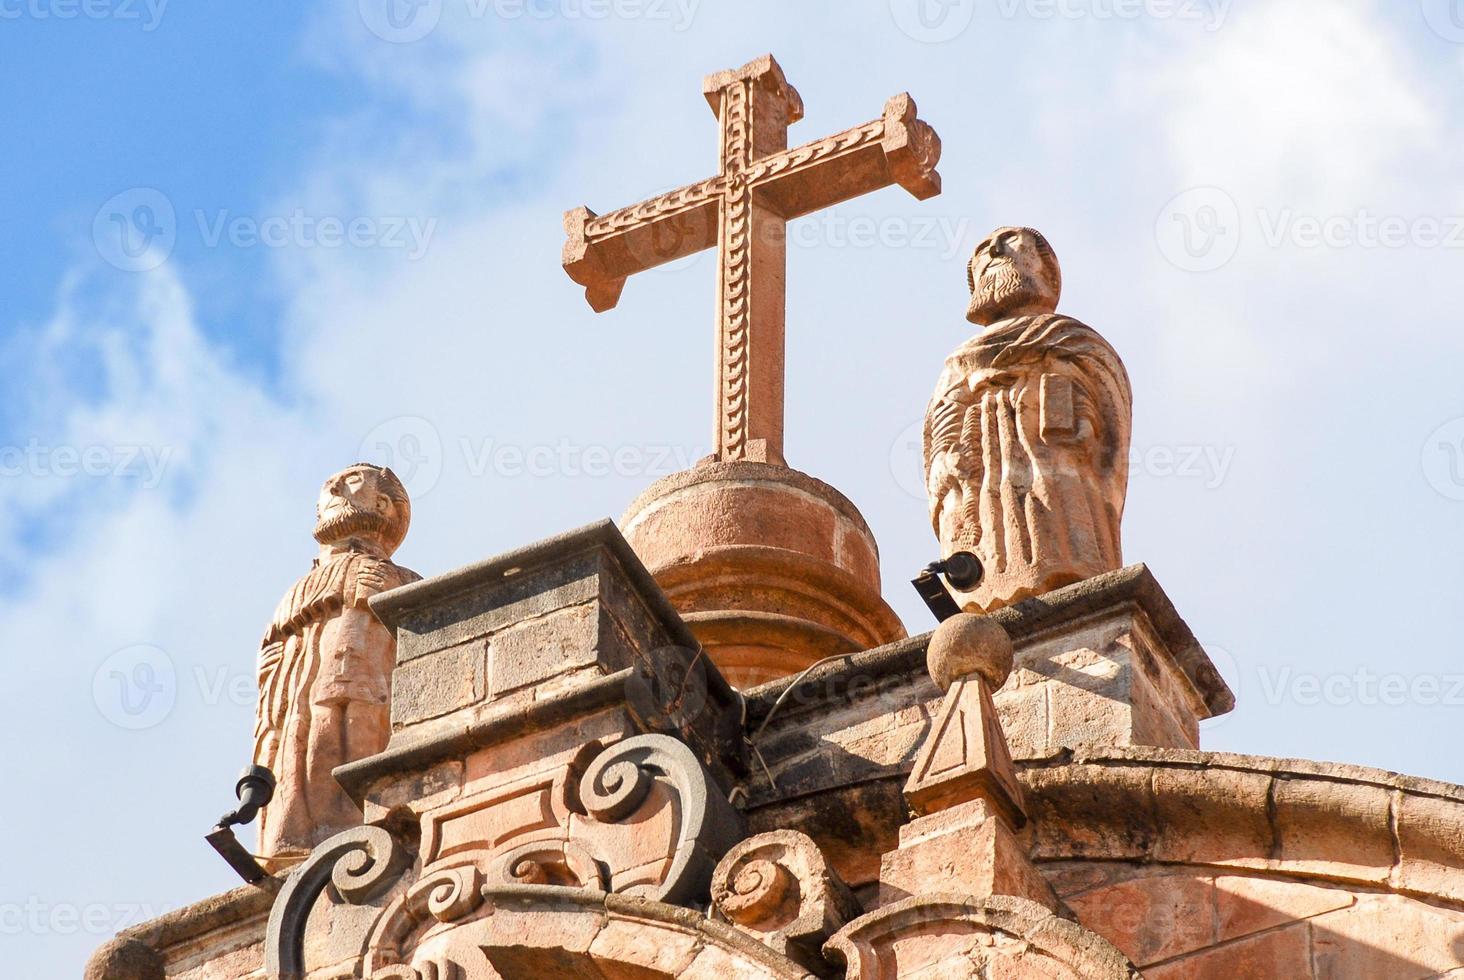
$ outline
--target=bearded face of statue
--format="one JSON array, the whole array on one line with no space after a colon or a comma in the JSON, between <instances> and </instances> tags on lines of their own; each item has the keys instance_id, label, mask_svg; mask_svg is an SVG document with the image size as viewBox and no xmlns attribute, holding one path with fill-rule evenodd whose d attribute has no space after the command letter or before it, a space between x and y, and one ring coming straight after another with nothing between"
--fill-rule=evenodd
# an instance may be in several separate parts
<instances>
[{"instance_id":1,"label":"bearded face of statue","mask_svg":"<svg viewBox=\"0 0 1464 980\"><path fill-rule=\"evenodd\" d=\"M366 464L357 464L330 477L323 486L315 508L318 515L313 537L323 545L341 544L353 538L375 542L389 557L405 537L410 520L410 504L405 489L391 470Z\"/></svg>"},{"instance_id":2,"label":"bearded face of statue","mask_svg":"<svg viewBox=\"0 0 1464 980\"><path fill-rule=\"evenodd\" d=\"M1032 228L999 228L978 245L968 267L968 284L972 295L966 318L971 322L985 326L1018 316L1054 313L1061 293L1061 273L1054 253L1044 237Z\"/></svg>"}]
</instances>

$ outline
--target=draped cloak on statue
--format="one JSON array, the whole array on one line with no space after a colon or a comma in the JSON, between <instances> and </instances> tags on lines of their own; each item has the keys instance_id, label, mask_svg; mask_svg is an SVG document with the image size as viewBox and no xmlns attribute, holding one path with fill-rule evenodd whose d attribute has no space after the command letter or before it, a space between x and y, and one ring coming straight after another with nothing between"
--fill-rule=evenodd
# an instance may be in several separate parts
<instances>
[{"instance_id":1,"label":"draped cloak on statue","mask_svg":"<svg viewBox=\"0 0 1464 980\"><path fill-rule=\"evenodd\" d=\"M1020 316L991 325L950 355L924 420L924 453L931 518L944 555L970 550L982 560L987 577L966 600L980 610L988 610L1121 566L1120 523L1126 495L1132 396L1128 377L1118 354L1096 331L1065 315Z\"/></svg>"},{"instance_id":2,"label":"draped cloak on statue","mask_svg":"<svg viewBox=\"0 0 1464 980\"><path fill-rule=\"evenodd\" d=\"M322 559L285 594L264 637L259 662L259 701L255 734L255 761L272 769L279 783L274 802L261 813L260 840L262 854L283 856L305 853L333 833L359 823L363 814L331 777L332 768L383 750L389 735L390 686L395 657L394 636L368 611L369 596L421 579L416 573L379 557L356 551L341 551Z\"/></svg>"}]
</instances>

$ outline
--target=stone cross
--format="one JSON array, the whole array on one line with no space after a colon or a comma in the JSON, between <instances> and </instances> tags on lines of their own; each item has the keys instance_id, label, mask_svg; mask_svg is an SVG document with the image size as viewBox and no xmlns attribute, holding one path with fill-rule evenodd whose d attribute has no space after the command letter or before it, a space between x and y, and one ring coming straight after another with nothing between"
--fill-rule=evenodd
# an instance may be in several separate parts
<instances>
[{"instance_id":1,"label":"stone cross","mask_svg":"<svg viewBox=\"0 0 1464 980\"><path fill-rule=\"evenodd\" d=\"M907 93L888 100L882 118L788 150L787 128L803 116L802 100L770 54L737 70L715 73L704 81L704 94L720 122L720 170L716 176L599 217L585 206L566 212L563 266L572 279L583 286L596 313L614 308L628 276L715 246L719 253L717 320L716 459L745 460L783 464L783 408L786 254L785 222L896 183L922 201L940 192L940 142L932 127L917 118L915 104Z\"/></svg>"}]
</instances>

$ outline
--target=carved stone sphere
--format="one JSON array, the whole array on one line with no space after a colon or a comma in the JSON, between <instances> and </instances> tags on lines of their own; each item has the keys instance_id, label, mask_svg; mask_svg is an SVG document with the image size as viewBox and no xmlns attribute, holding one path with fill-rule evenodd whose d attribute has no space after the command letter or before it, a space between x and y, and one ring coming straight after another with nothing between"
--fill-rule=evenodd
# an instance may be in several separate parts
<instances>
[{"instance_id":1,"label":"carved stone sphere","mask_svg":"<svg viewBox=\"0 0 1464 980\"><path fill-rule=\"evenodd\" d=\"M948 690L957 679L977 672L995 691L1003 685L1013 669L1014 655L1011 640L1004 628L992 618L969 613L960 613L944 621L931 636L927 651L927 666L932 678L942 690Z\"/></svg>"},{"instance_id":2,"label":"carved stone sphere","mask_svg":"<svg viewBox=\"0 0 1464 980\"><path fill-rule=\"evenodd\" d=\"M165 975L163 959L153 947L135 939L116 939L101 947L86 966L83 980L164 980Z\"/></svg>"}]
</instances>

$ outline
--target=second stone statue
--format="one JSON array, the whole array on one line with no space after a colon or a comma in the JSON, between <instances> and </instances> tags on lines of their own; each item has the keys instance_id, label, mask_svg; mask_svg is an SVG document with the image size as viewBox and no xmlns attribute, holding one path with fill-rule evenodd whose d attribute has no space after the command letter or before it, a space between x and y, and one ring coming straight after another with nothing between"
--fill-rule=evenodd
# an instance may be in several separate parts
<instances>
[{"instance_id":1,"label":"second stone statue","mask_svg":"<svg viewBox=\"0 0 1464 980\"><path fill-rule=\"evenodd\" d=\"M1047 239L1031 228L1003 227L977 246L967 271L971 297L966 319L985 328L950 354L925 417L923 445L930 513L944 557L963 550L977 554L986 571L978 587L957 597L968 611L986 612L1122 566L1120 528L1126 495L1132 407L1129 379L1117 353L1097 331L1056 311L1061 291L1061 271Z\"/></svg>"},{"instance_id":2,"label":"second stone statue","mask_svg":"<svg viewBox=\"0 0 1464 980\"><path fill-rule=\"evenodd\" d=\"M273 770L278 782L275 799L260 815L260 850L274 869L295 862L332 834L360 823L363 815L332 777L333 768L383 751L389 738L391 678L395 662L395 638L367 607L372 595L418 580L421 576L389 560L407 534L412 510L406 490L390 469L359 463L327 479L317 502L314 536L321 548L312 568L284 596L264 637L259 662L259 697L255 735L255 762Z\"/></svg>"}]
</instances>

